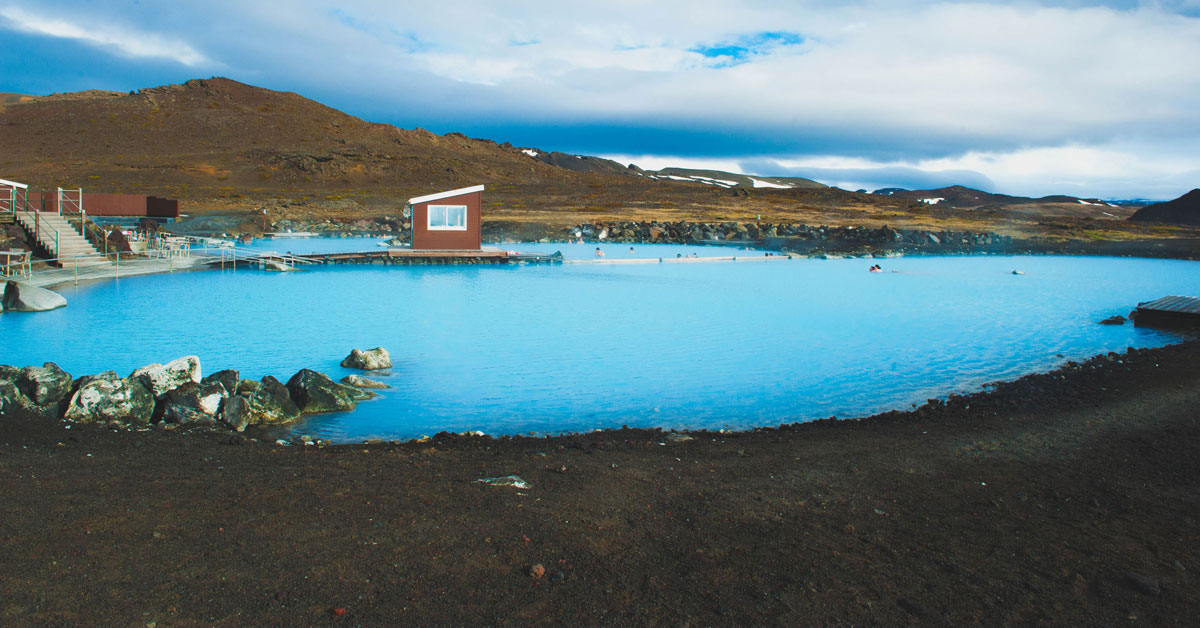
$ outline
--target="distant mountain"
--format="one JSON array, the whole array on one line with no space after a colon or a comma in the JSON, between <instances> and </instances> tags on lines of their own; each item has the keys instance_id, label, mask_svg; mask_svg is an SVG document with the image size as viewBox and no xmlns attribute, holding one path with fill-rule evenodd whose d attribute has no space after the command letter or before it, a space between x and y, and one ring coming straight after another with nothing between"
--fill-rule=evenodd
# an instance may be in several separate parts
<instances>
[{"instance_id":1,"label":"distant mountain","mask_svg":"<svg viewBox=\"0 0 1200 628\"><path fill-rule=\"evenodd\" d=\"M535 149L525 148L520 151L544 163L575 172L586 173L599 173L624 175L633 172L641 172L635 167L622 165L617 162L603 158L556 152L546 152Z\"/></svg>"},{"instance_id":2,"label":"distant mountain","mask_svg":"<svg viewBox=\"0 0 1200 628\"><path fill-rule=\"evenodd\" d=\"M546 152L531 148L522 148L522 152L543 162L576 172L634 175L653 180L693 183L723 188L798 189L819 189L828 187L810 179L794 177L770 177L732 173L714 170L704 170L670 167L655 171L643 170L632 164L624 165L608 159L557 152Z\"/></svg>"},{"instance_id":3,"label":"distant mountain","mask_svg":"<svg viewBox=\"0 0 1200 628\"><path fill-rule=\"evenodd\" d=\"M701 170L669 167L656 171L648 171L641 173L646 177L659 180L666 180L692 182L719 187L730 188L740 187L745 188L788 189L820 189L829 187L812 180L796 177L770 177L746 175L713 170Z\"/></svg>"},{"instance_id":4,"label":"distant mountain","mask_svg":"<svg viewBox=\"0 0 1200 628\"><path fill-rule=\"evenodd\" d=\"M951 186L932 190L907 190L900 188L887 188L876 190L873 194L912 199L932 205L941 205L958 208L972 208L986 206L1002 206L1032 204L1076 204L1090 206L1112 207L1111 205L1099 199L1083 199L1071 196L1055 195L1036 198L996 194L961 186Z\"/></svg>"},{"instance_id":5,"label":"distant mountain","mask_svg":"<svg viewBox=\"0 0 1200 628\"><path fill-rule=\"evenodd\" d=\"M1174 200L1145 206L1133 214L1128 220L1143 222L1157 222L1170 223L1194 226L1200 226L1200 189L1195 189Z\"/></svg>"}]
</instances>

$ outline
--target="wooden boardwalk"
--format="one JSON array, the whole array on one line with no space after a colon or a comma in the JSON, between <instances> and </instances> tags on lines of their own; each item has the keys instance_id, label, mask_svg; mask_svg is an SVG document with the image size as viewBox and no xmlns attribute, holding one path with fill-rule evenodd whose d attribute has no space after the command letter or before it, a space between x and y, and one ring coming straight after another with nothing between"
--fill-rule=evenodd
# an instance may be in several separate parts
<instances>
[{"instance_id":1,"label":"wooden boardwalk","mask_svg":"<svg viewBox=\"0 0 1200 628\"><path fill-rule=\"evenodd\" d=\"M207 257L166 259L160 258L146 258L122 259L119 264L84 266L73 268L35 268L28 277L10 277L21 284L42 287L64 286L84 282L117 278L129 276L175 272L181 272L204 269Z\"/></svg>"},{"instance_id":2,"label":"wooden boardwalk","mask_svg":"<svg viewBox=\"0 0 1200 628\"><path fill-rule=\"evenodd\" d=\"M563 260L564 264L619 265L624 264L693 263L724 262L774 262L791 260L793 256L787 255L758 256L752 255L746 256L681 257L677 258L668 257L658 258L596 258Z\"/></svg>"},{"instance_id":3,"label":"wooden boardwalk","mask_svg":"<svg viewBox=\"0 0 1200 628\"><path fill-rule=\"evenodd\" d=\"M1167 296L1152 301L1139 304L1134 315L1134 324L1140 326L1183 327L1200 327L1200 298L1183 296Z\"/></svg>"},{"instance_id":4,"label":"wooden boardwalk","mask_svg":"<svg viewBox=\"0 0 1200 628\"><path fill-rule=\"evenodd\" d=\"M346 264L585 264L612 265L633 264L737 262L774 262L790 260L792 256L740 256L637 258L632 259L606 258L564 260L560 254L522 253L493 249L478 251L455 251L445 250L413 251L409 249L390 248L382 250L351 252L319 253L300 256L272 253L251 254L247 252L234 256L199 254L183 257L151 258L142 257L122 258L120 262L70 268L56 268L36 263L31 275L7 278L23 284L44 287L59 287L85 282L139 275L221 268L256 267L280 270L289 270L307 265Z\"/></svg>"},{"instance_id":5,"label":"wooden boardwalk","mask_svg":"<svg viewBox=\"0 0 1200 628\"><path fill-rule=\"evenodd\" d=\"M447 250L421 250L417 251L401 248L388 248L382 250L307 254L297 257L309 263L326 264L501 264L559 263L563 260L560 254L525 253L488 249L477 251Z\"/></svg>"}]
</instances>

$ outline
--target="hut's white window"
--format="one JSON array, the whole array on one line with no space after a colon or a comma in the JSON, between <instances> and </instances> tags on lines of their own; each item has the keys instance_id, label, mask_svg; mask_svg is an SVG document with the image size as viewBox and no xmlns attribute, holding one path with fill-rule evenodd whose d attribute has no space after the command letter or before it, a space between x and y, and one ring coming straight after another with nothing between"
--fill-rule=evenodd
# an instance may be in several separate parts
<instances>
[{"instance_id":1,"label":"hut's white window","mask_svg":"<svg viewBox=\"0 0 1200 628\"><path fill-rule=\"evenodd\" d=\"M467 205L428 205L428 230L467 230Z\"/></svg>"}]
</instances>

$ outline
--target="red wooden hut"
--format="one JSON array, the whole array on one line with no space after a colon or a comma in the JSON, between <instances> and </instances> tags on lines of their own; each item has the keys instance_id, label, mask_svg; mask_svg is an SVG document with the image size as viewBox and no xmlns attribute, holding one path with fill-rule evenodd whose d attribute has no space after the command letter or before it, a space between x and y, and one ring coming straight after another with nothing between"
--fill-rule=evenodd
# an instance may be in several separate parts
<instances>
[{"instance_id":1,"label":"red wooden hut","mask_svg":"<svg viewBox=\"0 0 1200 628\"><path fill-rule=\"evenodd\" d=\"M481 211L483 184L409 199L408 204L411 211L412 235L412 250L481 250Z\"/></svg>"}]
</instances>

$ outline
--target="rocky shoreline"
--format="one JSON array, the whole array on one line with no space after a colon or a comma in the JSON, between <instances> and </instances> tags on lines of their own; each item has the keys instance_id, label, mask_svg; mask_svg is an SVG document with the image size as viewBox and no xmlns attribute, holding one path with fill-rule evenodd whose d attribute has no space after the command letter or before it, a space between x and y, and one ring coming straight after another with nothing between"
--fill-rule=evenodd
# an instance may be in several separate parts
<instances>
[{"instance_id":1,"label":"rocky shoreline","mask_svg":"<svg viewBox=\"0 0 1200 628\"><path fill-rule=\"evenodd\" d=\"M1200 259L1200 241L1190 238L1145 237L1125 240L1095 240L1052 238L1017 238L992 232L907 229L884 226L876 228L762 222L630 221L607 221L582 223L563 228L540 223L503 220L486 220L482 226L483 241L488 244L524 242L572 242L581 240L590 243L734 244L816 257L840 255L867 256L987 254L1055 254L1123 256L1187 259ZM364 237L389 238L397 245L407 244L411 224L402 218L385 216L373 219L309 221L286 219L269 224L269 231L309 232L328 237ZM186 222L175 225L171 231L200 235L232 235L210 219L201 219L193 229Z\"/></svg>"},{"instance_id":2,"label":"rocky shoreline","mask_svg":"<svg viewBox=\"0 0 1200 628\"><path fill-rule=\"evenodd\" d=\"M139 429L154 427L171 430L182 428L243 432L250 426L281 426L296 423L303 415L354 410L358 403L376 396L367 389L387 386L359 375L349 375L338 384L325 374L309 369L301 369L284 384L268 374L259 381L241 379L237 370L225 369L203 378L198 356L186 356L165 364L143 366L124 378L112 371L75 378L52 362L20 368L0 364L0 414L22 411L72 425L98 424L117 429ZM382 347L366 351L356 349L341 363L343 367L370 370L391 368L390 356ZM317 444L311 438L299 440L305 444Z\"/></svg>"}]
</instances>

